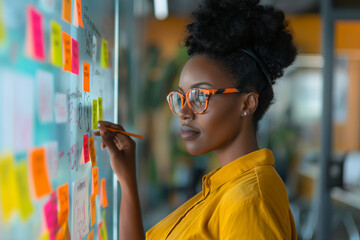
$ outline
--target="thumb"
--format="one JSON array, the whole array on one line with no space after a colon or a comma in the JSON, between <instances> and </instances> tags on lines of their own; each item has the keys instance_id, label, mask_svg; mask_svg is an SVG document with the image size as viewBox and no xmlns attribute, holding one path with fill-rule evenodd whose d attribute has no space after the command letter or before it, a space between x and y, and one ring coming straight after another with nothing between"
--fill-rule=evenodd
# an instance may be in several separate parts
<instances>
[{"instance_id":1,"label":"thumb","mask_svg":"<svg viewBox=\"0 0 360 240\"><path fill-rule=\"evenodd\" d=\"M119 150L116 145L115 143L112 134L103 126L101 125L99 126L100 134L102 137L103 141L110 151L110 152L114 153L118 151Z\"/></svg>"}]
</instances>

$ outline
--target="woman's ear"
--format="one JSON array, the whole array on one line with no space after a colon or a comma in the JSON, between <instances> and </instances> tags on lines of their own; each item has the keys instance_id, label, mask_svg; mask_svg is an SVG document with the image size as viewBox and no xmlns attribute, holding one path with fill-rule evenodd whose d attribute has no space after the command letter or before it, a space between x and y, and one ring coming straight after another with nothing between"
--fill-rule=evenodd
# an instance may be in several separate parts
<instances>
[{"instance_id":1,"label":"woman's ear","mask_svg":"<svg viewBox=\"0 0 360 240\"><path fill-rule=\"evenodd\" d=\"M245 95L244 103L242 112L242 116L245 117L249 115L251 115L256 111L258 104L258 98L256 93L255 93L252 92Z\"/></svg>"}]
</instances>

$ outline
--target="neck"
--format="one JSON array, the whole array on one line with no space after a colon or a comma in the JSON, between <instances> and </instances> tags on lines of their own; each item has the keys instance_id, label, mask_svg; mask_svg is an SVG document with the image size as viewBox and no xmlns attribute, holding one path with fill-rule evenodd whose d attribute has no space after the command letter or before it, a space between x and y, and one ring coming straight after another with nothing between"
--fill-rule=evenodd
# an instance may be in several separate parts
<instances>
[{"instance_id":1,"label":"neck","mask_svg":"<svg viewBox=\"0 0 360 240\"><path fill-rule=\"evenodd\" d=\"M221 168L222 167L235 160L240 157L260 149L259 148L255 130L253 127L244 127L244 128L235 139L231 143L226 146L225 146L220 149L215 150L215 154L216 154L220 163Z\"/></svg>"}]
</instances>

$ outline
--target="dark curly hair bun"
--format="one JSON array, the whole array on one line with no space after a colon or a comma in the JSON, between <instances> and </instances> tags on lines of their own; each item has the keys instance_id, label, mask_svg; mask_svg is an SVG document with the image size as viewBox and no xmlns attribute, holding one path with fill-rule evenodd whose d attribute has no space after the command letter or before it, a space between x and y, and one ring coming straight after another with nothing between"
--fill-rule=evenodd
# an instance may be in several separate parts
<instances>
[{"instance_id":1,"label":"dark curly hair bun","mask_svg":"<svg viewBox=\"0 0 360 240\"><path fill-rule=\"evenodd\" d=\"M188 52L189 56L202 54L219 61L230 70L239 87L254 87L262 97L263 106L258 107L259 112L256 121L258 121L270 105L273 99L272 85L276 79L282 76L285 68L289 66L294 60L297 52L292 40L292 36L283 12L270 6L264 6L259 4L259 0L204 0L192 14L193 22L187 25L188 35L185 40L185 46L188 47ZM242 50L248 49L264 64L269 76L269 82L257 62L250 55Z\"/></svg>"}]
</instances>

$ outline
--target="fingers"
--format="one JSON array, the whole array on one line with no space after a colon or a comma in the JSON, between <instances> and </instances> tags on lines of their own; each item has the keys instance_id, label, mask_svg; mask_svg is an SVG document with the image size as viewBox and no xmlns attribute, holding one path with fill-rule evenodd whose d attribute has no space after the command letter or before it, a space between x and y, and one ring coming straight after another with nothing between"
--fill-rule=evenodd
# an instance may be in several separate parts
<instances>
[{"instance_id":1,"label":"fingers","mask_svg":"<svg viewBox=\"0 0 360 240\"><path fill-rule=\"evenodd\" d=\"M105 126L105 127L109 127L124 131L125 131L123 127L120 125L116 124L106 121L98 121L99 124Z\"/></svg>"},{"instance_id":2,"label":"fingers","mask_svg":"<svg viewBox=\"0 0 360 240\"><path fill-rule=\"evenodd\" d=\"M103 140L103 144L108 147L111 152L115 153L118 149L113 139L113 134L107 130L104 126L100 126L99 128L100 132L101 135Z\"/></svg>"}]
</instances>

